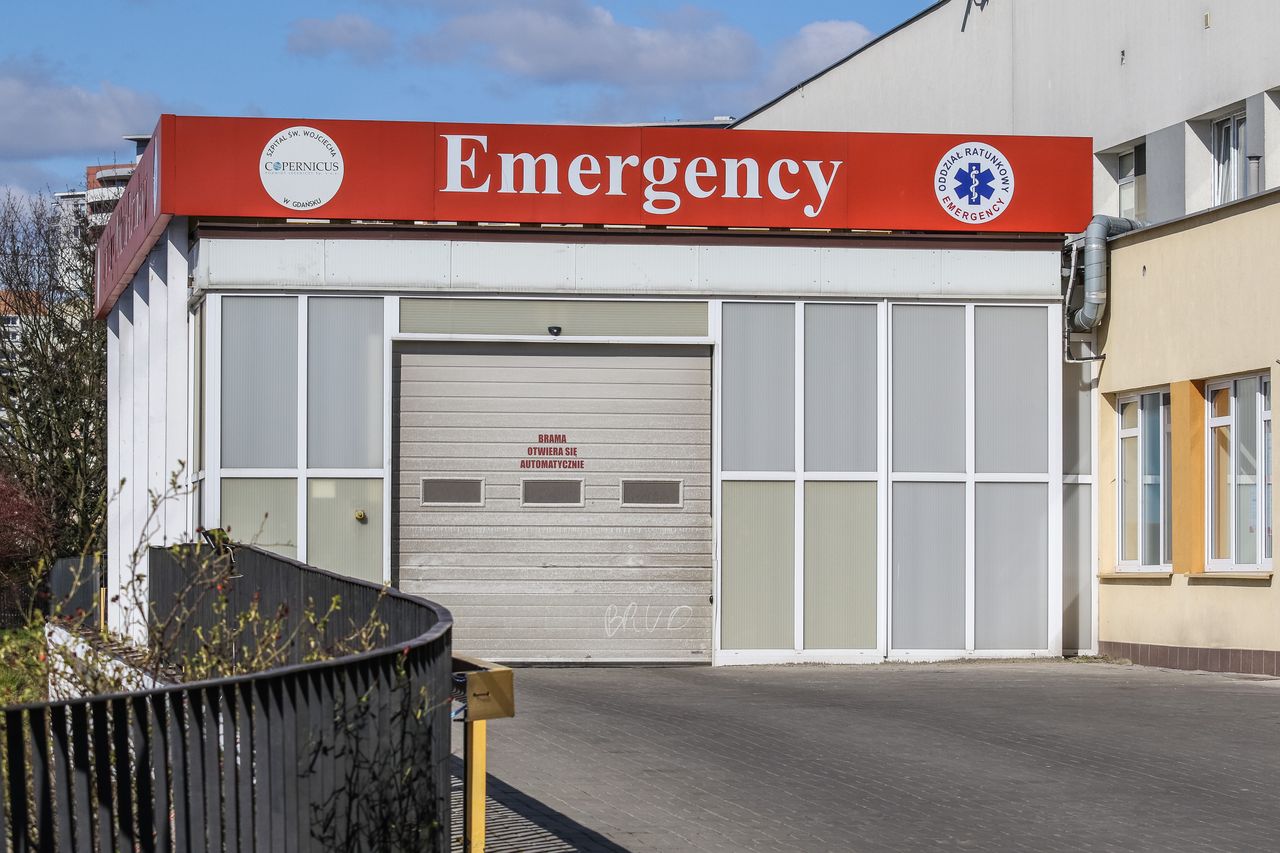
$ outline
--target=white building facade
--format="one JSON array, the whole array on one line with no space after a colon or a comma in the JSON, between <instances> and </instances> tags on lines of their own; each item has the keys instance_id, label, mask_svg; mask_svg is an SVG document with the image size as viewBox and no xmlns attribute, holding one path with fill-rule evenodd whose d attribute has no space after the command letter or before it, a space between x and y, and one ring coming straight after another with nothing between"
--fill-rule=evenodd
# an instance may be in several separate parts
<instances>
[{"instance_id":1,"label":"white building facade","mask_svg":"<svg viewBox=\"0 0 1280 853\"><path fill-rule=\"evenodd\" d=\"M841 166L858 160L856 135L788 136L689 130L636 142L646 157L620 176L621 201L683 207L687 220L654 224L656 213L510 206L576 203L567 188L609 188L608 154L559 155L559 177L527 164L537 199L480 192L455 202L441 187L481 185L499 130L421 125L437 139L434 208L410 219L357 152L386 129L375 123L312 122L343 159L341 185L375 199L306 192L288 198L323 199L300 220L254 168L273 169L269 145L299 127L286 121L164 118L122 209L133 214L104 241L99 299L109 330L109 479L125 484L109 515L109 563L117 592L146 569L128 558L135 544L186 541L197 527L214 528L314 565L396 585L450 607L458 649L500 661L837 662L1063 654L1070 613L1062 595L1064 498L1060 267L1061 235L1088 218L1087 190L1065 199L1047 176L1063 169L1088 176L1087 149L1077 141L904 137L886 141L907 160L866 200L841 183ZM973 193L975 211L999 206L1001 168L1019 180L994 217L962 222L941 196ZM739 163L783 143L843 150L824 161L794 153L756 171ZM241 122L216 138L244 137L248 158L201 149L212 121ZM958 143L979 184L934 180ZM528 136L533 154L561 151L539 131ZM482 136L490 148L452 149L448 138ZM520 187L519 176L493 171L493 186ZM217 178L247 158L246 178ZM778 211L785 202L832 218ZM680 157L649 152L690 144Z\"/></svg>"}]
</instances>

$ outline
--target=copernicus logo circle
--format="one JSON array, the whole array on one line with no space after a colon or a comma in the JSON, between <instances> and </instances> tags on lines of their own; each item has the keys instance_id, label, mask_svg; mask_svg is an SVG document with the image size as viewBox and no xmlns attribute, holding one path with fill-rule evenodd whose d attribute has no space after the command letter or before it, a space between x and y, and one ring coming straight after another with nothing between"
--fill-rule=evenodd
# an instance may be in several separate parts
<instances>
[{"instance_id":1,"label":"copernicus logo circle","mask_svg":"<svg viewBox=\"0 0 1280 853\"><path fill-rule=\"evenodd\" d=\"M972 224L982 224L994 220L1005 211L1013 198L1015 187L1014 172L1007 158L995 147L984 142L972 141L958 144L945 154L939 162L934 177L934 190L939 203L948 214L959 221Z\"/></svg>"},{"instance_id":2,"label":"copernicus logo circle","mask_svg":"<svg viewBox=\"0 0 1280 853\"><path fill-rule=\"evenodd\" d=\"M294 211L309 211L322 207L336 195L343 181L344 163L340 149L328 134L310 126L293 126L278 132L267 142L260 158L260 177L265 191L280 205Z\"/></svg>"}]
</instances>

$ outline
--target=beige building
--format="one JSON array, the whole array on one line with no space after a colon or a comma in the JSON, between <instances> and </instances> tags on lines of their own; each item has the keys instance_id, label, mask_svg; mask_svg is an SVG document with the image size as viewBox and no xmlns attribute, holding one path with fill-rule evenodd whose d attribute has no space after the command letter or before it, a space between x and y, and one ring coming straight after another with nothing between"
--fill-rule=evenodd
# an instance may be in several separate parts
<instances>
[{"instance_id":1,"label":"beige building","mask_svg":"<svg viewBox=\"0 0 1280 853\"><path fill-rule=\"evenodd\" d=\"M1280 592L1273 583L1271 393L1280 355L1275 323L1280 307L1269 250L1280 227L1280 193L1270 192L1117 238L1111 242L1111 300L1098 340L1104 359L1099 372L1098 463L1102 486L1099 491L1100 651L1157 665L1276 674L1280 644Z\"/></svg>"}]
</instances>

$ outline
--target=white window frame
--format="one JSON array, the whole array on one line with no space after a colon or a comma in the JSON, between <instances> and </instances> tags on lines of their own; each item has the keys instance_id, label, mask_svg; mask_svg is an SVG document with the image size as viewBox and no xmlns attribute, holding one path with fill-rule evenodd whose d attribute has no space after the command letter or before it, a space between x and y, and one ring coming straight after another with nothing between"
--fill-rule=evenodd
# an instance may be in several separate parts
<instances>
[{"instance_id":1,"label":"white window frame","mask_svg":"<svg viewBox=\"0 0 1280 853\"><path fill-rule=\"evenodd\" d=\"M1241 111L1214 121L1211 126L1211 141L1214 170L1214 206L1222 205L1245 197L1247 174L1246 113Z\"/></svg>"},{"instance_id":2,"label":"white window frame","mask_svg":"<svg viewBox=\"0 0 1280 853\"><path fill-rule=\"evenodd\" d=\"M538 510L543 509L568 508L580 508L585 507L585 477L570 477L550 476L548 477L523 477L520 481L520 507ZM576 502L540 502L530 503L525 500L525 484L531 482L578 482L580 500Z\"/></svg>"},{"instance_id":3,"label":"white window frame","mask_svg":"<svg viewBox=\"0 0 1280 853\"><path fill-rule=\"evenodd\" d=\"M1271 571L1273 560L1266 554L1267 532L1271 522L1266 513L1265 487L1270 476L1265 457L1265 431L1270 429L1269 391L1270 377L1268 373L1240 375L1207 383L1205 390L1205 471L1206 475L1205 502L1205 564L1207 572ZM1236 512L1238 456L1240 449L1237 397L1239 381L1259 379L1254 417L1255 455L1258 472L1254 477L1257 488L1254 523L1256 563L1238 563L1236 555ZM1229 468L1227 481L1230 528L1227 558L1214 558L1214 509L1213 496L1214 478L1213 429L1226 425L1230 430ZM1229 415L1215 417L1212 413L1212 398L1215 391L1228 390Z\"/></svg>"},{"instance_id":4,"label":"white window frame","mask_svg":"<svg viewBox=\"0 0 1280 853\"><path fill-rule=\"evenodd\" d=\"M1120 217L1131 218L1136 218L1138 208L1137 201L1137 152L1135 147L1117 154L1117 212ZM1129 188L1133 194L1133 208L1127 211L1123 203L1125 188ZM1132 160L1133 166L1132 170L1126 174L1124 164L1126 156Z\"/></svg>"},{"instance_id":5,"label":"white window frame","mask_svg":"<svg viewBox=\"0 0 1280 853\"><path fill-rule=\"evenodd\" d=\"M1166 387L1124 393L1117 400L1116 486L1116 571L1168 572L1172 570L1172 541L1168 534L1171 520L1165 510L1171 506L1170 458L1171 434L1170 390ZM1159 560L1154 563L1144 562L1143 548L1142 521L1145 516L1146 475L1143 471L1147 438L1143 433L1143 398L1154 394L1158 399L1159 482L1160 486L1157 513L1159 521ZM1137 559L1124 560L1124 520L1122 487L1124 474L1123 464L1122 441L1127 438L1137 439L1138 516L1136 549ZM1130 428L1123 427L1122 414L1123 406L1130 403L1137 406L1137 425Z\"/></svg>"}]
</instances>

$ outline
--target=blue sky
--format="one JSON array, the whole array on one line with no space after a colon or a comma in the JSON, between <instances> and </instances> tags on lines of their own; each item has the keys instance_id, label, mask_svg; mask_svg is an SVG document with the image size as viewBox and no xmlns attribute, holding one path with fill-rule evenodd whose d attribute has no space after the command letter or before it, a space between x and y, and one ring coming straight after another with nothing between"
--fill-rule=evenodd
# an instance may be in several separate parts
<instances>
[{"instance_id":1,"label":"blue sky","mask_svg":"<svg viewBox=\"0 0 1280 853\"><path fill-rule=\"evenodd\" d=\"M130 156L121 134L151 131L159 112L371 119L527 122L634 121L740 115L932 4L932 0L630 0L349 0L342 2L207 0L48 0L10 5L0 32L0 186L29 191L64 189L82 180L84 166Z\"/></svg>"}]
</instances>

